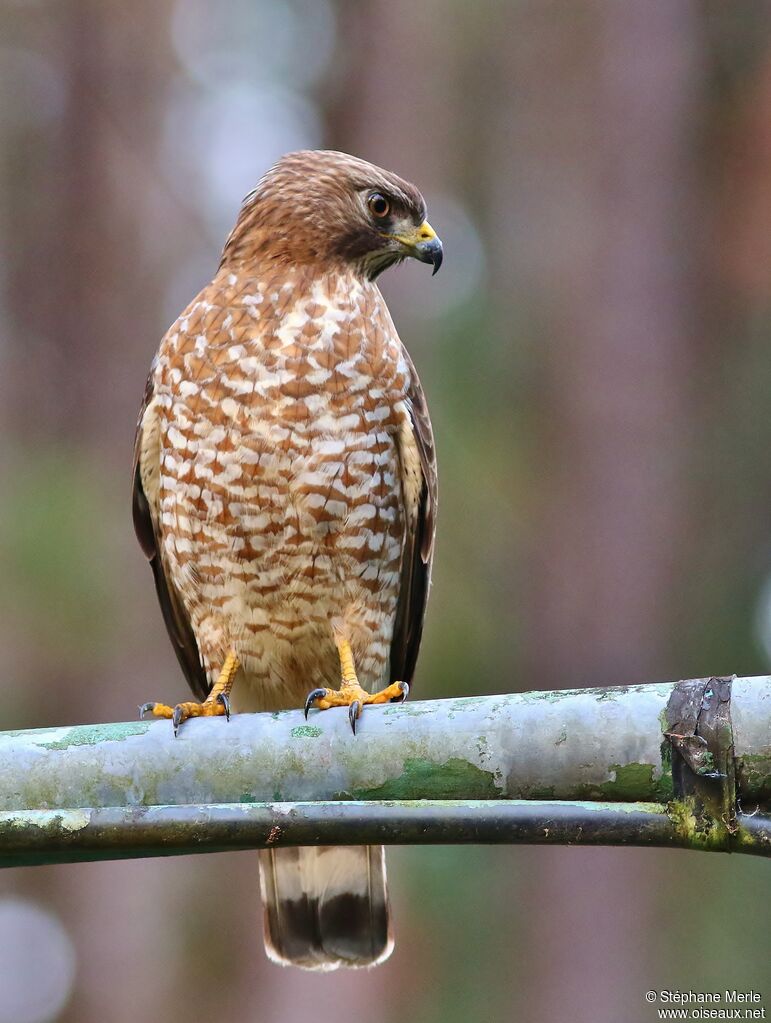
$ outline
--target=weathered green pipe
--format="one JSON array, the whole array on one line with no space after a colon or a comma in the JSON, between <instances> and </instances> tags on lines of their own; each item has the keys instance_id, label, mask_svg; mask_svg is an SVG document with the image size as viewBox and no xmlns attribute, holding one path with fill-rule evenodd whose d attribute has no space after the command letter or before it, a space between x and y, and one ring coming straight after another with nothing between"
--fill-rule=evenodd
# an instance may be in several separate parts
<instances>
[{"instance_id":1,"label":"weathered green pipe","mask_svg":"<svg viewBox=\"0 0 771 1023\"><path fill-rule=\"evenodd\" d=\"M669 812L661 804L509 801L424 801L316 802L107 808L0 813L0 867L277 847L289 845L340 844L424 844L509 843L655 846L771 854L771 819L740 816L737 833L731 836L723 829L713 835L697 834L688 825L687 814Z\"/></svg>"},{"instance_id":2,"label":"weathered green pipe","mask_svg":"<svg viewBox=\"0 0 771 1023\"><path fill-rule=\"evenodd\" d=\"M186 721L176 740L167 720L0 733L0 811L322 800L541 799L668 802L673 792L664 712L675 683L658 684L467 698L366 708L354 737L345 710L312 711L306 723L299 711ZM771 676L735 679L731 706L740 804L745 809L771 801Z\"/></svg>"}]
</instances>

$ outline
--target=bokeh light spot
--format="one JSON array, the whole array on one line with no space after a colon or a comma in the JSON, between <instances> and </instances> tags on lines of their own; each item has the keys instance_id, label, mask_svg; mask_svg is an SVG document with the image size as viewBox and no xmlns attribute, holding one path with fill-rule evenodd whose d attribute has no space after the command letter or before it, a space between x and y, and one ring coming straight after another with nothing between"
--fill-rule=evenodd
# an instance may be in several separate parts
<instances>
[{"instance_id":1,"label":"bokeh light spot","mask_svg":"<svg viewBox=\"0 0 771 1023\"><path fill-rule=\"evenodd\" d=\"M327 0L232 0L227 6L227 16L223 16L222 8L202 0L180 0L175 7L171 27L172 43L180 61L191 76L206 86L217 89L236 82L258 83L279 80L301 89L317 84L328 70L334 50L336 37L334 12Z\"/></svg>"},{"instance_id":2,"label":"bokeh light spot","mask_svg":"<svg viewBox=\"0 0 771 1023\"><path fill-rule=\"evenodd\" d=\"M14 897L0 899L0 1023L48 1023L56 1018L64 1007L71 993L75 976L75 953L71 940L56 917L45 909L29 901Z\"/></svg>"}]
</instances>

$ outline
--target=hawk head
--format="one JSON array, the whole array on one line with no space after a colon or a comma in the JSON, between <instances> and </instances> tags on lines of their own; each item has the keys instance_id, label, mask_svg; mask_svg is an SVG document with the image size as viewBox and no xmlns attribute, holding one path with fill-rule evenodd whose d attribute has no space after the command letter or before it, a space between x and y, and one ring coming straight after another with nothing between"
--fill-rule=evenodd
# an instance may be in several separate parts
<instances>
[{"instance_id":1,"label":"hawk head","mask_svg":"<svg viewBox=\"0 0 771 1023\"><path fill-rule=\"evenodd\" d=\"M289 265L313 265L325 270L344 267L372 280L388 267L410 256L432 265L436 274L443 257L442 243L426 219L426 204L418 189L398 176L350 155L331 151L300 151L286 155L266 173L244 201L236 226L228 239L223 254L223 265L263 259Z\"/></svg>"}]
</instances>

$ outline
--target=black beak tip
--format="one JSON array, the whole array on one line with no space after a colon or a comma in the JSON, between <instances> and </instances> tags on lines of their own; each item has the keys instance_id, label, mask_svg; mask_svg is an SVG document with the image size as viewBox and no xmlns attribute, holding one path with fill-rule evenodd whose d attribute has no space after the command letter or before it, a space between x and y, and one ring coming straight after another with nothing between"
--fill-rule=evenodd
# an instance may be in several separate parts
<instances>
[{"instance_id":1,"label":"black beak tip","mask_svg":"<svg viewBox=\"0 0 771 1023\"><path fill-rule=\"evenodd\" d=\"M428 249L429 261L433 264L432 277L439 271L443 261L443 248L440 240L436 238L429 243Z\"/></svg>"},{"instance_id":2,"label":"black beak tip","mask_svg":"<svg viewBox=\"0 0 771 1023\"><path fill-rule=\"evenodd\" d=\"M443 259L443 249L441 241L438 237L434 237L417 245L412 253L421 261L433 265L432 276L436 274L442 265Z\"/></svg>"}]
</instances>

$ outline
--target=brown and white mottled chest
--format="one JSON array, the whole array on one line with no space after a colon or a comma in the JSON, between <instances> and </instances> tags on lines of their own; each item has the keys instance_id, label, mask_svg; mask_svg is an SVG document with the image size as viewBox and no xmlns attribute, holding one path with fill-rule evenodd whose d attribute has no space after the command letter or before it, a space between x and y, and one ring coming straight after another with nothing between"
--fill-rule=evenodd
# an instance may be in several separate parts
<instances>
[{"instance_id":1,"label":"brown and white mottled chest","mask_svg":"<svg viewBox=\"0 0 771 1023\"><path fill-rule=\"evenodd\" d=\"M283 642L296 658L298 639L311 646L325 640L327 670L337 673L329 619L342 618L364 663L359 668L378 682L385 672L397 598L405 522L405 495L420 485L418 460L400 452L399 437L410 429L405 400L410 370L378 287L346 275L308 281L296 273L282 274L280 284L223 272L187 309L163 340L155 372L161 462L158 501L163 556L188 610L206 665L214 672L226 646L237 646L248 669L263 673Z\"/></svg>"}]
</instances>

